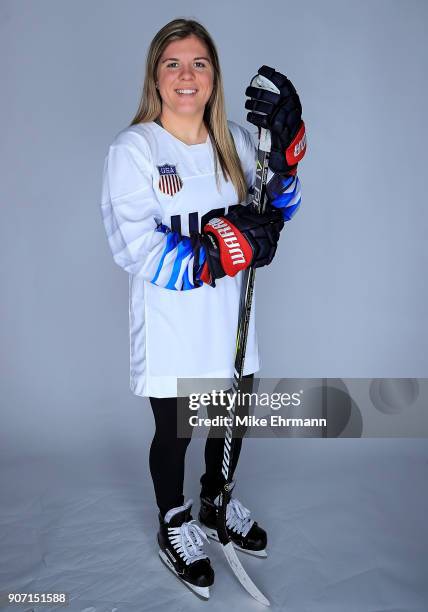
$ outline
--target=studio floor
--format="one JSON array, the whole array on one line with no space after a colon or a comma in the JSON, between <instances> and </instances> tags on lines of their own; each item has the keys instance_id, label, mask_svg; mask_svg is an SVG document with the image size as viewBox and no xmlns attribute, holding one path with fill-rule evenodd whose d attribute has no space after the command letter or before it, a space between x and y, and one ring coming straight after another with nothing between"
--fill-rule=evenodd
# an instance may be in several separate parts
<instances>
[{"instance_id":1,"label":"studio floor","mask_svg":"<svg viewBox=\"0 0 428 612\"><path fill-rule=\"evenodd\" d=\"M271 601L271 609L292 612L426 612L428 608L428 499L427 492L428 446L424 440L260 440L246 439L238 469L235 494L269 534L268 559L259 559L240 553L240 558L251 577ZM242 610L264 610L263 606L252 599L235 579L217 543L205 545L216 574L210 600L203 603L160 563L156 541L157 518L148 467L144 464L147 448L136 457L132 448L109 454L108 450L74 456L22 456L12 462L3 459L1 468L0 561L0 593L12 590L23 592L68 592L70 597L69 612L114 612L224 610L236 607ZM186 497L194 498L193 517L198 516L198 472L203 440L194 440L187 456ZM28 605L22 607L6 605L1 610L57 610L61 607ZM262 452L262 443L276 446L273 454ZM282 448L282 461L277 459Z\"/></svg>"}]
</instances>

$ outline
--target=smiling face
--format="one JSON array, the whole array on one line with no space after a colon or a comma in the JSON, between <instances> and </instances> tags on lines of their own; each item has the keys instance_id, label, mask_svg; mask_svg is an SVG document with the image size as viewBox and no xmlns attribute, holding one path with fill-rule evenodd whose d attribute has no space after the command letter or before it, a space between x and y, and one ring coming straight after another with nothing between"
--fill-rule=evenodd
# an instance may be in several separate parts
<instances>
[{"instance_id":1,"label":"smiling face","mask_svg":"<svg viewBox=\"0 0 428 612\"><path fill-rule=\"evenodd\" d=\"M157 76L158 90L162 99L162 111L186 117L197 116L203 116L205 106L211 95L213 87L214 73L208 49L198 37L192 35L187 38L171 42L165 49L158 63Z\"/></svg>"}]
</instances>

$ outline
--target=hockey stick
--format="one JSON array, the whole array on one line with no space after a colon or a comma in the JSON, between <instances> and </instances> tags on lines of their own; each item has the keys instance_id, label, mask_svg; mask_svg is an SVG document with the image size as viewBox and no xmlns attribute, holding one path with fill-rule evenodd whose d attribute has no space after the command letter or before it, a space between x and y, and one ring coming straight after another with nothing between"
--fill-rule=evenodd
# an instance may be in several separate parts
<instances>
[{"instance_id":1,"label":"hockey stick","mask_svg":"<svg viewBox=\"0 0 428 612\"><path fill-rule=\"evenodd\" d=\"M267 606L271 605L269 601L258 588L251 579L240 562L227 531L226 522L227 505L231 499L230 485L232 481L231 462L234 447L235 409L239 388L243 375L246 348L255 278L255 268L249 267L243 273L235 353L235 361L231 403L229 418L232 425L227 425L225 434L222 473L226 481L220 493L220 506L217 516L217 533L225 555L233 571L245 589L258 601ZM256 177L253 202L259 212L263 212L265 207L266 193L266 183L271 144L270 131L261 127L257 154ZM278 89L267 79L258 74L252 81L251 85L279 93Z\"/></svg>"}]
</instances>

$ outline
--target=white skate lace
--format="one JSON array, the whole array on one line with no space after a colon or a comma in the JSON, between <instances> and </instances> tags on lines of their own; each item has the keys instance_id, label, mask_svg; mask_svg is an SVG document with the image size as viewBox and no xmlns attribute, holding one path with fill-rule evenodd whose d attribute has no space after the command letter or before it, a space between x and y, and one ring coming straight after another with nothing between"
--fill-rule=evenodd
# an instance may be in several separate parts
<instances>
[{"instance_id":1,"label":"white skate lace","mask_svg":"<svg viewBox=\"0 0 428 612\"><path fill-rule=\"evenodd\" d=\"M250 518L250 510L245 507L237 498L231 498L231 499L227 506L226 513L226 526L230 529L235 531L245 537L248 533L254 523L254 520Z\"/></svg>"},{"instance_id":2,"label":"white skate lace","mask_svg":"<svg viewBox=\"0 0 428 612\"><path fill-rule=\"evenodd\" d=\"M206 554L203 553L203 539L209 543L207 536L201 528L196 524L194 519L184 523L178 527L169 527L168 532L170 541L174 548L185 562L188 565L200 559L208 558Z\"/></svg>"}]
</instances>

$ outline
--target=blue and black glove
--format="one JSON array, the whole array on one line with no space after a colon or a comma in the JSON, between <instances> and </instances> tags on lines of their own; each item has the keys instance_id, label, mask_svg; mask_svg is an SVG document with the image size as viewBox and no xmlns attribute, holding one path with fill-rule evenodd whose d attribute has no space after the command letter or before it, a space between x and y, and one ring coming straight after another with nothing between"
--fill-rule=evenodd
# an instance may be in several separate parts
<instances>
[{"instance_id":1,"label":"blue and black glove","mask_svg":"<svg viewBox=\"0 0 428 612\"><path fill-rule=\"evenodd\" d=\"M260 128L268 129L271 134L271 149L269 166L273 172L285 175L296 174L298 164L306 152L306 140L305 125L302 119L302 108L300 99L293 84L286 76L272 68L264 65L259 69L258 73L252 80L250 85L246 89L245 93L250 99L245 102L245 108L250 111L247 115L247 120ZM254 86L258 75L270 81L274 87L278 89L280 93L275 93L269 89Z\"/></svg>"},{"instance_id":2,"label":"blue and black glove","mask_svg":"<svg viewBox=\"0 0 428 612\"><path fill-rule=\"evenodd\" d=\"M302 108L300 99L293 84L286 76L270 67L263 65L244 93L251 98L245 102L245 108L251 111L247 115L247 120L260 128L269 129L271 136L271 149L266 187L268 198L268 205L282 210L285 222L290 220L297 211L301 202L301 189L300 182L297 176L297 165L306 153L306 140L305 125L302 119ZM269 89L254 85L258 75L268 79L280 93L274 93Z\"/></svg>"},{"instance_id":3,"label":"blue and black glove","mask_svg":"<svg viewBox=\"0 0 428 612\"><path fill-rule=\"evenodd\" d=\"M214 216L203 228L201 236L201 242L205 249L206 261L200 277L202 281L215 286L214 280L226 276L234 276L239 272L251 266L255 268L265 266L270 264L276 252L280 233L284 225L284 217L278 207L271 207L263 213L259 213L252 205L238 205L225 215L218 217Z\"/></svg>"}]
</instances>

